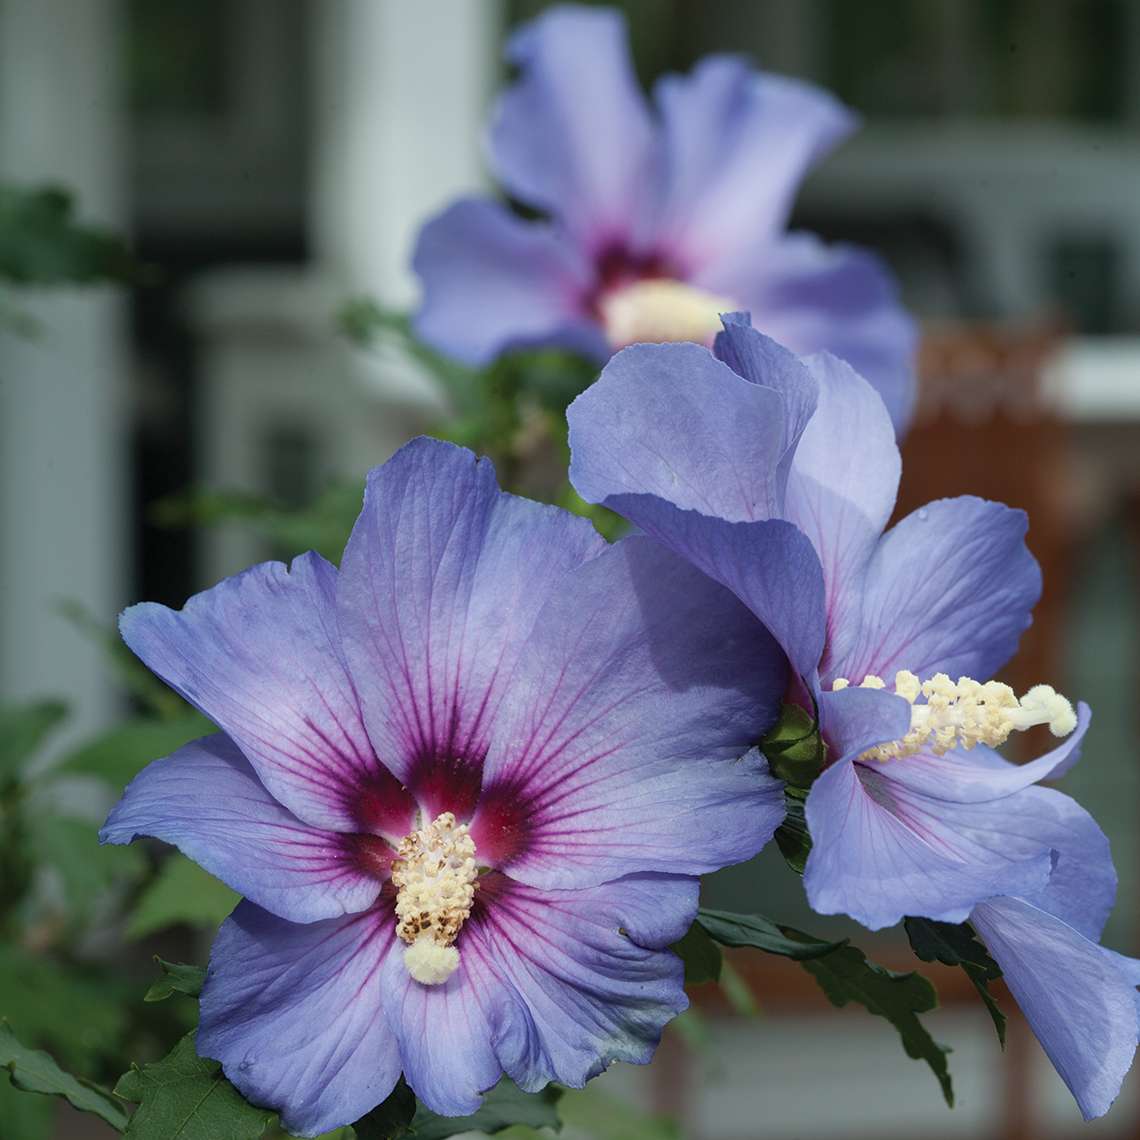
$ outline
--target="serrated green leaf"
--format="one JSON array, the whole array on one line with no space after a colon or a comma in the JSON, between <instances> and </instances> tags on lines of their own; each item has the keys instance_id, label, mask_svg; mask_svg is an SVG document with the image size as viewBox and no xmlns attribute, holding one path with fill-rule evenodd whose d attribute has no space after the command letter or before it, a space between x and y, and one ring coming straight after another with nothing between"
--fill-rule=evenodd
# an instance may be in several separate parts
<instances>
[{"instance_id":1,"label":"serrated green leaf","mask_svg":"<svg viewBox=\"0 0 1140 1140\"><path fill-rule=\"evenodd\" d=\"M514 1125L560 1130L561 1122L556 1106L562 1091L551 1086L539 1093L529 1094L522 1091L506 1078L486 1094L479 1110L470 1116L457 1118L439 1116L421 1105L417 1109L411 1125L411 1131L416 1140L443 1140L461 1133L472 1131L494 1134Z\"/></svg>"},{"instance_id":2,"label":"serrated green leaf","mask_svg":"<svg viewBox=\"0 0 1140 1140\"><path fill-rule=\"evenodd\" d=\"M196 712L188 711L184 714L168 718L143 717L118 725L113 729L83 744L63 758L54 770L61 773L90 775L105 781L117 790L122 788L151 761L168 756L186 743L218 731L211 722Z\"/></svg>"},{"instance_id":3,"label":"serrated green leaf","mask_svg":"<svg viewBox=\"0 0 1140 1140\"><path fill-rule=\"evenodd\" d=\"M62 701L47 699L24 704L4 706L0 710L0 786L12 779L35 754L53 730L60 725L67 715L67 707Z\"/></svg>"},{"instance_id":4,"label":"serrated green leaf","mask_svg":"<svg viewBox=\"0 0 1140 1140\"><path fill-rule=\"evenodd\" d=\"M83 917L94 903L115 885L130 882L141 877L147 869L146 856L140 848L100 846L98 842L98 826L92 822L41 812L30 815L27 822L29 848L38 862L54 869L60 875L72 918Z\"/></svg>"},{"instance_id":5,"label":"serrated green leaf","mask_svg":"<svg viewBox=\"0 0 1140 1140\"><path fill-rule=\"evenodd\" d=\"M816 721L804 710L796 705L784 704L778 722L761 740L760 749L768 760L772 773L792 787L804 789L809 787L823 769L826 750Z\"/></svg>"},{"instance_id":6,"label":"serrated green leaf","mask_svg":"<svg viewBox=\"0 0 1140 1140\"><path fill-rule=\"evenodd\" d=\"M937 961L948 966L958 966L965 972L985 1004L995 1028L1001 1047L1005 1048L1007 1020L988 984L1001 978L1003 972L979 940L971 926L966 923L954 925L921 918L908 917L903 924L913 950L920 959L927 962Z\"/></svg>"},{"instance_id":7,"label":"serrated green leaf","mask_svg":"<svg viewBox=\"0 0 1140 1140\"><path fill-rule=\"evenodd\" d=\"M184 1037L163 1060L140 1067L135 1066L118 1081L114 1095L138 1105L125 1134L134 1140L259 1140L275 1116L274 1111L251 1106L225 1078L218 1063L197 1057L191 1032Z\"/></svg>"},{"instance_id":8,"label":"serrated green leaf","mask_svg":"<svg viewBox=\"0 0 1140 1140\"><path fill-rule=\"evenodd\" d=\"M695 921L683 938L669 948L679 956L684 964L684 980L686 985L719 981L723 962L723 957L720 949L699 923Z\"/></svg>"},{"instance_id":9,"label":"serrated green leaf","mask_svg":"<svg viewBox=\"0 0 1140 1140\"><path fill-rule=\"evenodd\" d=\"M166 860L156 879L142 894L126 928L127 937L136 939L177 924L211 927L220 925L238 903L239 895L180 854L171 854Z\"/></svg>"},{"instance_id":10,"label":"serrated green leaf","mask_svg":"<svg viewBox=\"0 0 1140 1140\"><path fill-rule=\"evenodd\" d=\"M32 955L16 947L0 945L0 1017L7 1019L24 1040L48 1046L68 1064L84 1068L115 1050L125 1030L126 1016L117 991L105 978L89 975L45 957Z\"/></svg>"},{"instance_id":11,"label":"serrated green leaf","mask_svg":"<svg viewBox=\"0 0 1140 1140\"><path fill-rule=\"evenodd\" d=\"M206 977L206 970L198 966L168 962L156 955L155 961L163 973L163 977L151 985L144 997L144 1002L156 1002L165 1000L175 993L179 993L194 997L199 996Z\"/></svg>"},{"instance_id":12,"label":"serrated green leaf","mask_svg":"<svg viewBox=\"0 0 1140 1140\"><path fill-rule=\"evenodd\" d=\"M92 1082L74 1076L61 1069L47 1053L31 1049L21 1044L6 1022L0 1020L0 1068L7 1069L12 1085L21 1091L63 1097L76 1109L96 1115L121 1132L126 1125L127 1114L108 1092Z\"/></svg>"},{"instance_id":13,"label":"serrated green leaf","mask_svg":"<svg viewBox=\"0 0 1140 1140\"><path fill-rule=\"evenodd\" d=\"M416 1096L401 1077L393 1091L385 1101L353 1125L357 1140L395 1140L408 1135L411 1124L417 1110Z\"/></svg>"},{"instance_id":14,"label":"serrated green leaf","mask_svg":"<svg viewBox=\"0 0 1140 1140\"><path fill-rule=\"evenodd\" d=\"M811 850L812 842L806 821L803 795L788 787L785 791L785 818L777 829L774 837L780 851L789 867L798 874L802 875Z\"/></svg>"},{"instance_id":15,"label":"serrated green leaf","mask_svg":"<svg viewBox=\"0 0 1140 1140\"><path fill-rule=\"evenodd\" d=\"M810 972L833 1005L841 1007L853 1002L863 1005L868 1011L889 1021L898 1032L907 1055L928 1064L938 1081L947 1104L952 1107L954 1102L952 1082L947 1063L949 1048L934 1041L917 1015L938 1008L937 994L929 980L916 972L898 973L873 963L857 947L845 946L824 956L802 961L803 967ZM790 937L811 938L789 928L783 928Z\"/></svg>"},{"instance_id":16,"label":"serrated green leaf","mask_svg":"<svg viewBox=\"0 0 1140 1140\"><path fill-rule=\"evenodd\" d=\"M698 913L697 922L713 940L723 945L734 947L748 947L800 961L821 957L845 946L848 940L825 941L779 925L764 916L739 914L702 908Z\"/></svg>"}]
</instances>

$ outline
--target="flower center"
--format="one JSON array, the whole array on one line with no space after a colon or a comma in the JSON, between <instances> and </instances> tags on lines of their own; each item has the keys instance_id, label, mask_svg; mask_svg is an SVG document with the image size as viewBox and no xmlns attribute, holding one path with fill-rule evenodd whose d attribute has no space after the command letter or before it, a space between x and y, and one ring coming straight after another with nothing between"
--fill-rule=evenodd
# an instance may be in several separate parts
<instances>
[{"instance_id":1,"label":"flower center","mask_svg":"<svg viewBox=\"0 0 1140 1140\"><path fill-rule=\"evenodd\" d=\"M604 292L597 302L607 340L616 349L633 343L687 341L710 344L720 328L719 313L734 311L738 307L731 301L673 279L663 278L645 278Z\"/></svg>"},{"instance_id":2,"label":"flower center","mask_svg":"<svg viewBox=\"0 0 1140 1140\"><path fill-rule=\"evenodd\" d=\"M408 835L401 841L392 866L392 881L396 889L397 934L408 945L404 952L404 961L410 975L424 985L438 985L446 981L459 966L459 952L453 944L473 907L475 886L478 873L474 857L476 849L466 824L458 824L452 812L444 812L428 825Z\"/></svg>"},{"instance_id":3,"label":"flower center","mask_svg":"<svg viewBox=\"0 0 1140 1140\"><path fill-rule=\"evenodd\" d=\"M995 681L980 683L964 675L955 682L942 672L922 683L914 673L905 670L895 673L893 692L912 704L910 729L902 739L873 748L861 754L860 759L883 761L909 756L927 749L940 756L952 748L972 749L978 742L994 748L1003 744L1014 731L1023 731L1036 725L1047 725L1054 736L1062 737L1072 732L1077 722L1072 704L1049 685L1036 685L1019 699L1008 685ZM882 678L869 674L859 683L862 688L883 689L888 687ZM831 687L835 691L849 687L850 681L838 677ZM920 695L925 699L925 703L915 703Z\"/></svg>"}]
</instances>

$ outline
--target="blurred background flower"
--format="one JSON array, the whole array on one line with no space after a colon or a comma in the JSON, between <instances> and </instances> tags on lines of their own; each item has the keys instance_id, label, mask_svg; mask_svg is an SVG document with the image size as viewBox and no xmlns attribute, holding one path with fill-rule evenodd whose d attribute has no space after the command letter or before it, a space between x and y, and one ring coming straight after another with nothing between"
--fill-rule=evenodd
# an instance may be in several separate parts
<instances>
[{"instance_id":1,"label":"blurred background flower","mask_svg":"<svg viewBox=\"0 0 1140 1140\"><path fill-rule=\"evenodd\" d=\"M79 226L129 234L136 259L154 270L122 288L6 285L1 311L21 318L0 330L0 690L8 703L65 698L71 717L39 703L4 757L21 778L6 785L4 835L29 797L45 795L89 829L134 767L200 733L201 725L127 669L108 670L105 633L124 604L144 598L178 606L193 591L261 558L314 546L335 555L359 506L361 476L413 433L458 408L472 441L489 441L506 483L557 486L558 457L541 459L556 407L591 375L559 357L532 366L533 403L518 410L518 367L508 362L479 381L480 407L461 406L468 375L441 386L441 362L410 346L401 319L419 300L409 261L420 224L459 197L491 189L480 141L494 95L509 79L501 59L509 30L549 5L522 0L0 0L0 185L23 191L66 188ZM1003 678L1020 689L1044 677L1097 707L1082 762L1065 784L1109 831L1123 887L1106 941L1135 953L1140 883L1140 767L1137 762L1140 488L1140 7L1127 0L796 0L628 0L634 65L644 86L713 52L746 53L762 68L824 86L863 117L863 129L809 175L789 224L877 250L899 276L904 302L923 321L920 404L905 449L900 514L941 495L975 492L1027 508L1047 590L1023 653ZM615 1073L603 1093L670 1114L700 1140L912 1136L1063 1137L1079 1120L1063 1086L1017 1023L1000 1059L984 1010L947 974L936 1032L954 1043L960 1108L947 1114L927 1074L900 1061L892 1032L864 1015L822 1008L792 966L765 957L740 967L764 1020L725 1019L714 1002L647 1072ZM214 924L233 900L174 861L99 867L85 859L87 833L65 825L37 841L55 870L17 897L2 953L23 955L0 972L0 1003L67 1058L67 1025L84 999L99 1033L71 1041L72 1055L95 1064L108 1041L163 1039L166 1003L128 1027L104 997L145 990L151 951L190 953L193 924ZM125 953L109 918L75 929L69 898L104 899L126 891L135 949ZM1116 1110L1082 1135L1131 1136L1140 1118L1140 1081L1133 1075ZM645 1125L595 1102L573 1110L588 1135L627 1137ZM770 852L769 912L796 922L802 889ZM754 872L744 868L709 885L708 903L746 910L754 896ZM60 962L88 986L42 980Z\"/></svg>"}]
</instances>

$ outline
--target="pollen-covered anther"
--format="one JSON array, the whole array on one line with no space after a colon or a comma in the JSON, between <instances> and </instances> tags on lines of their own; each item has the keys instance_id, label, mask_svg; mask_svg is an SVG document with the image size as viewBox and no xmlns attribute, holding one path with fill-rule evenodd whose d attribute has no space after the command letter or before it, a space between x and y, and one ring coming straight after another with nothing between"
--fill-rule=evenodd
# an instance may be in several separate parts
<instances>
[{"instance_id":1,"label":"pollen-covered anther","mask_svg":"<svg viewBox=\"0 0 1140 1140\"><path fill-rule=\"evenodd\" d=\"M912 705L910 729L902 739L875 747L861 754L860 759L884 761L909 756L923 750L942 755L954 748L970 749L980 743L994 748L1003 744L1014 731L1023 731L1036 725L1047 725L1054 736L1065 737L1076 727L1077 720L1072 704L1049 685L1035 685L1019 700L1009 686L997 681L982 683L964 676L953 682L947 674L939 673L922 683L914 673L905 670L895 673L893 692ZM881 689L888 687L882 678L869 674L859 685L864 688ZM834 692L848 688L851 682L839 677L832 685Z\"/></svg>"},{"instance_id":2,"label":"pollen-covered anther","mask_svg":"<svg viewBox=\"0 0 1140 1140\"><path fill-rule=\"evenodd\" d=\"M740 307L732 301L676 280L664 278L647 278L612 290L601 297L598 304L607 339L612 347L619 348L635 343L688 341L710 344L721 327L720 314Z\"/></svg>"},{"instance_id":3,"label":"pollen-covered anther","mask_svg":"<svg viewBox=\"0 0 1140 1140\"><path fill-rule=\"evenodd\" d=\"M445 812L429 824L405 837L400 844L392 868L392 882L396 889L397 935L408 945L404 953L404 961L410 975L425 986L444 983L459 966L459 950L453 944L472 909L478 871L475 860L476 849L466 824L458 824L453 813Z\"/></svg>"}]
</instances>

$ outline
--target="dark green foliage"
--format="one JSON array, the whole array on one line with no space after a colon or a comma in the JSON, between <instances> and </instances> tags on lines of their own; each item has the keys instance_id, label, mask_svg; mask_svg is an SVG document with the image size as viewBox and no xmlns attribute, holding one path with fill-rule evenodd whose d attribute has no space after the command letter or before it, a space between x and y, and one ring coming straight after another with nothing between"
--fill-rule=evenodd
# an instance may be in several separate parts
<instances>
[{"instance_id":1,"label":"dark green foliage","mask_svg":"<svg viewBox=\"0 0 1140 1140\"><path fill-rule=\"evenodd\" d=\"M684 981L686 985L714 982L720 979L723 962L723 957L719 947L697 920L682 939L670 947L684 962Z\"/></svg>"},{"instance_id":2,"label":"dark green foliage","mask_svg":"<svg viewBox=\"0 0 1140 1140\"><path fill-rule=\"evenodd\" d=\"M417 1107L410 1131L415 1140L443 1140L461 1133L472 1131L494 1134L515 1125L559 1130L562 1124L556 1108L561 1092L552 1086L537 1094L526 1094L504 1077L496 1086L485 1095L483 1103L477 1112L467 1117L458 1118L438 1116L422 1106Z\"/></svg>"},{"instance_id":3,"label":"dark green foliage","mask_svg":"<svg viewBox=\"0 0 1140 1140\"><path fill-rule=\"evenodd\" d=\"M136 282L145 278L145 273L119 237L101 228L80 224L75 219L74 203L70 193L59 187L20 187L0 185L0 279L16 285L46 286L68 284L88 284L100 281Z\"/></svg>"},{"instance_id":4,"label":"dark green foliage","mask_svg":"<svg viewBox=\"0 0 1140 1140\"><path fill-rule=\"evenodd\" d=\"M6 1022L0 1021L0 1068L7 1070L12 1085L21 1091L63 1097L76 1109L97 1115L121 1132L126 1125L127 1115L124 1109L108 1092L92 1082L75 1077L61 1069L47 1053L30 1049L21 1044Z\"/></svg>"},{"instance_id":5,"label":"dark green foliage","mask_svg":"<svg viewBox=\"0 0 1140 1140\"><path fill-rule=\"evenodd\" d=\"M713 910L701 909L696 922L717 942L727 946L756 948L766 952L802 961L826 955L846 945L846 940L837 942L821 940L780 925L761 915L745 915Z\"/></svg>"},{"instance_id":6,"label":"dark green foliage","mask_svg":"<svg viewBox=\"0 0 1140 1140\"><path fill-rule=\"evenodd\" d=\"M792 788L807 789L822 771L826 751L816 721L798 705L784 704L778 723L762 738L760 746L774 775L783 780Z\"/></svg>"},{"instance_id":7,"label":"dark green foliage","mask_svg":"<svg viewBox=\"0 0 1140 1140\"><path fill-rule=\"evenodd\" d=\"M192 1033L182 1038L165 1058L141 1068L135 1066L118 1081L114 1095L138 1105L125 1134L137 1140L259 1140L275 1116L273 1111L251 1106L224 1077L217 1062L200 1058L196 1055Z\"/></svg>"},{"instance_id":8,"label":"dark green foliage","mask_svg":"<svg viewBox=\"0 0 1140 1140\"><path fill-rule=\"evenodd\" d=\"M168 962L156 956L155 961L163 973L163 977L151 985L143 1000L147 1002L164 1001L176 993L184 994L195 998L199 996L206 977L206 970L198 966Z\"/></svg>"},{"instance_id":9,"label":"dark green foliage","mask_svg":"<svg viewBox=\"0 0 1140 1140\"><path fill-rule=\"evenodd\" d=\"M937 961L945 965L960 967L970 979L986 1006L1003 1049L1005 1045L1007 1021L987 983L1002 978L1002 971L979 940L969 923L954 925L921 918L907 918L904 924L912 949L921 960L928 962Z\"/></svg>"}]
</instances>

